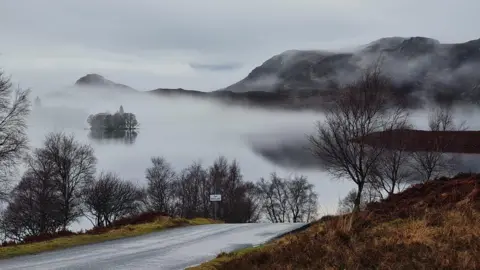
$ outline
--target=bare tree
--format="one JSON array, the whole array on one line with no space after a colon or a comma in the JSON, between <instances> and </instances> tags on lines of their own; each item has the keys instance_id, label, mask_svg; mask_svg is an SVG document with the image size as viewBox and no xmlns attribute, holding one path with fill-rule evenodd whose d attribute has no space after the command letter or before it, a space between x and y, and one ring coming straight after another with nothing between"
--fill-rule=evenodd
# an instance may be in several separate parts
<instances>
[{"instance_id":1,"label":"bare tree","mask_svg":"<svg viewBox=\"0 0 480 270\"><path fill-rule=\"evenodd\" d=\"M309 137L313 153L319 160L321 165L333 176L341 179L346 178L357 184L357 189L355 201L355 211L360 209L362 192L369 176L373 174L384 148L370 146L362 139L371 133L383 131L394 123L404 119L406 110L397 106L390 106L391 82L381 74L379 64L367 69L359 80L345 87L342 96L335 100L331 107L327 109L325 121L317 123L317 132Z\"/></svg>"},{"instance_id":2,"label":"bare tree","mask_svg":"<svg viewBox=\"0 0 480 270\"><path fill-rule=\"evenodd\" d=\"M368 178L369 192L376 192L379 199L383 199L384 197L404 190L412 181L414 174L411 166L412 158L411 159L412 154L407 150L408 143L411 138L407 138L403 136L396 136L395 138L397 147L394 149L385 149L380 156L373 174ZM405 117L404 122L393 123L396 124L385 131L389 132L394 132L400 130L412 129L412 127Z\"/></svg>"},{"instance_id":3,"label":"bare tree","mask_svg":"<svg viewBox=\"0 0 480 270\"><path fill-rule=\"evenodd\" d=\"M279 177L276 173L272 173L269 180L262 178L260 180L257 184L257 191L260 199L263 212L268 220L273 223L296 222L307 222L312 220L316 217L317 209L317 195L313 190L313 185L307 182L307 178L303 176L299 176L289 179Z\"/></svg>"},{"instance_id":4,"label":"bare tree","mask_svg":"<svg viewBox=\"0 0 480 270\"><path fill-rule=\"evenodd\" d=\"M28 96L30 91L18 88L14 89L9 79L0 70L0 169L0 200L4 199L11 187L11 181L13 173L15 172L16 166L25 153L28 148L27 143L28 141L26 131L27 128L26 119L30 111L30 103Z\"/></svg>"},{"instance_id":5,"label":"bare tree","mask_svg":"<svg viewBox=\"0 0 480 270\"><path fill-rule=\"evenodd\" d=\"M176 205L177 213L181 216L187 218L192 218L196 217L203 216L204 207L202 198L204 195L201 191L203 190L202 187L207 180L207 174L205 170L200 163L195 162L191 165L180 173L175 184L176 188Z\"/></svg>"},{"instance_id":6,"label":"bare tree","mask_svg":"<svg viewBox=\"0 0 480 270\"><path fill-rule=\"evenodd\" d=\"M229 176L229 166L227 158L223 156L219 156L214 162L208 169L208 190L205 194L204 200L205 205L211 209L212 217L225 218L224 212L226 207L225 200L231 200L234 199L225 194L232 191L227 191L225 185ZM214 203L210 203L209 198L209 194L223 194L222 201L217 203L221 207L215 207ZM216 211L216 213L213 212Z\"/></svg>"},{"instance_id":7,"label":"bare tree","mask_svg":"<svg viewBox=\"0 0 480 270\"><path fill-rule=\"evenodd\" d=\"M412 153L412 157L413 161L411 167L419 179L424 182L442 175L448 174L453 170L454 164L453 156L444 153L450 142L435 136L433 143L433 149L428 151L421 151ZM435 132L442 131L465 130L466 128L465 123L456 124L453 117L453 112L451 107L437 107L430 112L429 119L429 126L430 130Z\"/></svg>"},{"instance_id":8,"label":"bare tree","mask_svg":"<svg viewBox=\"0 0 480 270\"><path fill-rule=\"evenodd\" d=\"M318 195L314 192L314 188L313 184L309 183L305 176L297 176L287 182L288 195L288 199L287 203L292 217L292 222L309 222L316 218L317 210L317 203Z\"/></svg>"},{"instance_id":9,"label":"bare tree","mask_svg":"<svg viewBox=\"0 0 480 270\"><path fill-rule=\"evenodd\" d=\"M245 182L236 190L239 195L235 196L240 198L236 204L235 213L239 218L238 222L243 223L243 222L247 223L251 223L256 222L260 219L261 211L261 202L257 194L257 190L255 184L251 182Z\"/></svg>"},{"instance_id":10,"label":"bare tree","mask_svg":"<svg viewBox=\"0 0 480 270\"><path fill-rule=\"evenodd\" d=\"M51 133L46 136L43 147L36 150L39 152L38 156L51 162L54 169L54 173L53 178L61 198L61 202L58 206L62 213L62 220L63 229L66 229L69 224L82 215L81 206L81 198L82 190L93 181L96 164L96 160L92 146L82 144L76 140L72 135L67 135L63 133Z\"/></svg>"},{"instance_id":11,"label":"bare tree","mask_svg":"<svg viewBox=\"0 0 480 270\"><path fill-rule=\"evenodd\" d=\"M147 191L149 207L153 210L170 214L174 211L173 207L174 193L174 188L173 184L177 175L171 166L164 158L160 157L151 157L152 166L146 169L146 177L148 184Z\"/></svg>"},{"instance_id":12,"label":"bare tree","mask_svg":"<svg viewBox=\"0 0 480 270\"><path fill-rule=\"evenodd\" d=\"M279 223L290 222L288 212L288 195L285 182L275 173L271 173L269 181L262 177L257 184L259 195L261 197L263 210L268 220L273 223Z\"/></svg>"},{"instance_id":13,"label":"bare tree","mask_svg":"<svg viewBox=\"0 0 480 270\"><path fill-rule=\"evenodd\" d=\"M85 188L84 193L84 202L86 214L94 219L93 224L98 227L108 226L120 218L138 213L140 209L143 198L143 194L141 190L136 187L133 183L124 181L117 175L113 173L102 173L97 181Z\"/></svg>"},{"instance_id":14,"label":"bare tree","mask_svg":"<svg viewBox=\"0 0 480 270\"><path fill-rule=\"evenodd\" d=\"M35 171L29 170L26 172L17 186L13 191L11 200L4 214L3 226L7 237L19 241L28 236L32 236L56 232L62 228L62 214L58 207L61 202L56 189L55 184L52 180L53 168L47 164L43 164L46 165L43 169L39 169Z\"/></svg>"},{"instance_id":15,"label":"bare tree","mask_svg":"<svg viewBox=\"0 0 480 270\"><path fill-rule=\"evenodd\" d=\"M229 163L225 157L219 156L208 170L209 174L208 181L211 185L212 192L222 194L222 201L217 203L218 207L215 207L217 211L216 217L226 222L233 223L237 223L252 222L258 219L258 206L253 196L255 191L252 183L244 182L240 167L237 161L234 160ZM206 200L209 197L207 192ZM212 209L213 203L210 203Z\"/></svg>"},{"instance_id":16,"label":"bare tree","mask_svg":"<svg viewBox=\"0 0 480 270\"><path fill-rule=\"evenodd\" d=\"M140 125L136 118L135 114L131 113L124 113L123 115L125 123L125 129L129 130L133 130L138 129L138 128Z\"/></svg>"}]
</instances>

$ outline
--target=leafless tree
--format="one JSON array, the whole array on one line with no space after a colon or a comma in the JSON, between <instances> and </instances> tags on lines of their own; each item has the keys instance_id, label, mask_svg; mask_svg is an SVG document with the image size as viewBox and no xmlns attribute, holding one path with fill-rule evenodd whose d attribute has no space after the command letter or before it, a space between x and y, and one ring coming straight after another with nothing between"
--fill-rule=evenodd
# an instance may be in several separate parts
<instances>
[{"instance_id":1,"label":"leafless tree","mask_svg":"<svg viewBox=\"0 0 480 270\"><path fill-rule=\"evenodd\" d=\"M82 144L76 140L72 135L67 135L63 133L51 133L47 135L42 148L37 149L40 158L45 159L52 163L54 170L53 178L61 198L61 202L58 206L61 210L63 219L62 223L64 230L72 222L76 220L82 214L81 207L81 198L82 190L93 181L96 164L96 160L92 146Z\"/></svg>"},{"instance_id":2,"label":"leafless tree","mask_svg":"<svg viewBox=\"0 0 480 270\"><path fill-rule=\"evenodd\" d=\"M262 199L262 207L265 214L268 220L273 223L280 223L289 222L288 207L288 196L284 181L275 173L271 173L270 179L261 178L257 185L259 194Z\"/></svg>"},{"instance_id":3,"label":"leafless tree","mask_svg":"<svg viewBox=\"0 0 480 270\"><path fill-rule=\"evenodd\" d=\"M314 192L314 188L313 184L309 183L305 176L297 176L287 182L288 195L288 199L287 203L292 217L292 222L309 222L316 218L317 210L317 203L318 195Z\"/></svg>"},{"instance_id":4,"label":"leafless tree","mask_svg":"<svg viewBox=\"0 0 480 270\"><path fill-rule=\"evenodd\" d=\"M305 176L299 176L292 179L281 178L276 173L272 173L269 179L261 178L257 185L257 189L258 195L261 199L262 210L268 220L273 223L296 222L308 222L315 218L317 210L317 195L313 190L313 185L309 183Z\"/></svg>"},{"instance_id":5,"label":"leafless tree","mask_svg":"<svg viewBox=\"0 0 480 270\"><path fill-rule=\"evenodd\" d=\"M146 169L146 178L148 183L147 192L148 197L148 201L150 208L155 211L164 212L169 214L173 214L174 187L173 184L177 175L171 166L164 158L160 157L151 157L152 166Z\"/></svg>"},{"instance_id":6,"label":"leafless tree","mask_svg":"<svg viewBox=\"0 0 480 270\"><path fill-rule=\"evenodd\" d=\"M207 174L201 163L196 162L181 171L175 184L176 188L176 211L180 216L188 218L198 217L203 216L204 207L202 198L204 195L201 191L203 190L202 187L207 180Z\"/></svg>"},{"instance_id":7,"label":"leafless tree","mask_svg":"<svg viewBox=\"0 0 480 270\"><path fill-rule=\"evenodd\" d=\"M241 223L258 221L260 209L256 187L253 183L244 181L238 162L234 160L230 163L225 156L219 156L210 167L204 168L199 162L195 162L176 175L175 180L171 181L174 192L172 198L172 202L175 214L186 218L197 217L217 218L226 222ZM219 202L210 202L210 194L221 194L223 199ZM169 176L173 175L172 171L170 170Z\"/></svg>"},{"instance_id":8,"label":"leafless tree","mask_svg":"<svg viewBox=\"0 0 480 270\"><path fill-rule=\"evenodd\" d=\"M133 183L124 181L117 175L113 173L102 173L97 180L84 189L84 203L87 217L93 218L93 224L98 227L108 226L118 219L130 215L136 214L139 212L143 198L143 194L141 190L134 185Z\"/></svg>"},{"instance_id":9,"label":"leafless tree","mask_svg":"<svg viewBox=\"0 0 480 270\"><path fill-rule=\"evenodd\" d=\"M224 193L231 192L231 190L227 191L226 188L227 179L229 176L229 166L227 158L223 156L219 156L214 162L208 169L208 179L207 177L208 185L208 190L205 194L204 200L205 205L211 209L212 217L216 217L223 218L225 217L224 213L226 207L225 200L231 200L234 198L228 197L230 196ZM209 194L222 194L222 202L216 202L219 207L214 207L214 204L209 202ZM217 213L213 214L213 211L217 211Z\"/></svg>"},{"instance_id":10,"label":"leafless tree","mask_svg":"<svg viewBox=\"0 0 480 270\"><path fill-rule=\"evenodd\" d=\"M446 174L450 174L454 168L455 161L452 155L444 153L446 148L450 142L445 140L441 140L437 137L433 142L433 149L429 151L421 151L412 153L412 157L413 161L411 167L418 179L424 182L429 180ZM451 107L438 107L430 111L429 120L429 125L430 131L442 131L465 130L466 128L465 122L458 124L454 122L453 112Z\"/></svg>"},{"instance_id":11,"label":"leafless tree","mask_svg":"<svg viewBox=\"0 0 480 270\"><path fill-rule=\"evenodd\" d=\"M62 214L58 206L61 202L60 198L52 178L53 172L53 168L49 164L45 164L43 169L38 168L36 171L30 170L26 172L17 186L12 192L11 199L4 214L3 225L7 237L14 240L21 241L24 237L56 232L62 228Z\"/></svg>"},{"instance_id":12,"label":"leafless tree","mask_svg":"<svg viewBox=\"0 0 480 270\"><path fill-rule=\"evenodd\" d=\"M125 120L125 129L129 130L133 130L138 128L140 125L136 118L136 116L132 113L124 113L123 116Z\"/></svg>"},{"instance_id":13,"label":"leafless tree","mask_svg":"<svg viewBox=\"0 0 480 270\"><path fill-rule=\"evenodd\" d=\"M357 185L357 189L355 201L355 210L360 210L362 192L369 176L373 174L383 150L383 147L371 147L362 138L374 132L379 132L383 131L397 121L402 121L406 116L406 110L397 106L391 106L391 82L380 72L380 64L366 69L362 77L342 90L343 95L334 101L331 107L327 108L325 121L317 123L317 132L309 137L313 154L319 159L321 165L336 178L349 179Z\"/></svg>"},{"instance_id":14,"label":"leafless tree","mask_svg":"<svg viewBox=\"0 0 480 270\"><path fill-rule=\"evenodd\" d=\"M222 195L222 201L216 202L218 207L214 207L217 211L215 216L226 222L233 223L237 223L252 222L258 219L258 206L253 194L255 192L253 183L243 181L243 176L238 163L235 159L229 163L225 157L221 156L214 161L214 162L208 169L208 181L211 185L212 193L218 193ZM210 207L213 208L213 203L210 203ZM206 200L209 197L207 192Z\"/></svg>"},{"instance_id":15,"label":"leafless tree","mask_svg":"<svg viewBox=\"0 0 480 270\"><path fill-rule=\"evenodd\" d=\"M30 91L13 87L9 79L0 70L0 169L0 200L4 199L11 187L11 181L13 173L15 172L16 166L23 156L28 148L27 143L28 141L26 131L27 128L26 119L30 111L30 102L28 98Z\"/></svg>"},{"instance_id":16,"label":"leafless tree","mask_svg":"<svg viewBox=\"0 0 480 270\"><path fill-rule=\"evenodd\" d=\"M352 188L345 197L339 200L337 210L338 214L346 214L355 211L355 199L357 195L357 190ZM370 186L370 183L367 183L364 188L362 198L359 209L364 210L369 203L377 201L380 199L379 194L377 189Z\"/></svg>"},{"instance_id":17,"label":"leafless tree","mask_svg":"<svg viewBox=\"0 0 480 270\"><path fill-rule=\"evenodd\" d=\"M343 214L350 213L355 210L355 200L357 196L357 190L352 188L344 198L340 199L338 203L338 207L337 211L339 214ZM363 210L365 206L365 203L362 196L362 200L360 206L359 205L360 210Z\"/></svg>"},{"instance_id":18,"label":"leafless tree","mask_svg":"<svg viewBox=\"0 0 480 270\"><path fill-rule=\"evenodd\" d=\"M373 174L368 177L369 192L376 192L379 199L383 199L385 196L389 196L394 193L403 191L412 181L414 176L414 172L411 167L412 159L412 154L408 152L407 145L410 138L400 137L396 137L398 147L395 149L385 149L380 156ZM395 126L390 127L387 131L393 131L403 129L411 129L412 127L405 117L404 122L395 123Z\"/></svg>"},{"instance_id":19,"label":"leafless tree","mask_svg":"<svg viewBox=\"0 0 480 270\"><path fill-rule=\"evenodd\" d=\"M237 222L244 223L242 222L249 223L253 223L259 221L261 216L261 202L257 194L257 190L255 184L251 182L245 182L237 189L237 193L236 197L240 197L237 200L235 211L235 215L239 217Z\"/></svg>"}]
</instances>

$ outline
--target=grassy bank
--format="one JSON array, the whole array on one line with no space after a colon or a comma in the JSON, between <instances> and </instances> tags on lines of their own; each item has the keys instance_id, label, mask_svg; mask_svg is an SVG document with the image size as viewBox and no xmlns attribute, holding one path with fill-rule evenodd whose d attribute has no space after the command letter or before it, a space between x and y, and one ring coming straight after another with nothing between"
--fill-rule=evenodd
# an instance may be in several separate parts
<instances>
[{"instance_id":1,"label":"grassy bank","mask_svg":"<svg viewBox=\"0 0 480 270\"><path fill-rule=\"evenodd\" d=\"M186 226L212 224L218 222L210 219L200 218L190 219L163 217L159 217L156 221L142 224L127 225L109 230L103 233L95 234L81 234L65 237L61 237L45 241L39 242L22 244L10 246L0 247L0 259L3 259L21 255L36 254L42 252L67 248L81 245L101 242L146 234L166 229Z\"/></svg>"},{"instance_id":2,"label":"grassy bank","mask_svg":"<svg viewBox=\"0 0 480 270\"><path fill-rule=\"evenodd\" d=\"M423 185L417 185L384 201L369 205L365 211L358 213L332 217L316 223L306 230L283 238L261 247L227 254L221 254L215 259L192 269L200 270L227 269L391 269L480 269L480 185L480 177L477 175L472 177L434 180Z\"/></svg>"}]
</instances>

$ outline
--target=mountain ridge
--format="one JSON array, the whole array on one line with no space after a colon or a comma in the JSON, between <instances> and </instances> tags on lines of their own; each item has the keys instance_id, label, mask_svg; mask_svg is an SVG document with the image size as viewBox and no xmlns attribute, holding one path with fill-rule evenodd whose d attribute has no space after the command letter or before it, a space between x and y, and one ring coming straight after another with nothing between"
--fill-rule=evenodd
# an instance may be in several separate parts
<instances>
[{"instance_id":1,"label":"mountain ridge","mask_svg":"<svg viewBox=\"0 0 480 270\"><path fill-rule=\"evenodd\" d=\"M383 71L395 82L397 92L402 92L414 98L413 92L424 100L442 101L450 99L467 101L480 99L476 92L468 87L480 84L480 73L475 71L480 65L480 38L461 43L442 43L434 38L418 37L387 37L376 40L349 52L332 52L317 50L289 50L273 56L255 68L243 79L220 90L234 92L263 91L291 91L293 95L306 91L319 92L338 88L355 80L364 68L375 61L381 59Z\"/></svg>"},{"instance_id":2,"label":"mountain ridge","mask_svg":"<svg viewBox=\"0 0 480 270\"><path fill-rule=\"evenodd\" d=\"M220 100L229 102L270 107L320 109L333 100L341 87L356 80L365 68L381 58L382 71L391 78L395 86L394 93L396 103L411 107L418 107L427 102L462 102L475 103L480 102L480 38L462 43L442 43L438 40L426 37L404 37L392 36L378 39L349 52L337 52L322 50L287 50L268 59L254 69L243 79L229 86L210 92L204 92L195 90L163 88L145 91L151 94L166 96L188 96ZM97 74L88 74L74 83L79 86L104 86L139 92L128 86L110 81Z\"/></svg>"}]
</instances>

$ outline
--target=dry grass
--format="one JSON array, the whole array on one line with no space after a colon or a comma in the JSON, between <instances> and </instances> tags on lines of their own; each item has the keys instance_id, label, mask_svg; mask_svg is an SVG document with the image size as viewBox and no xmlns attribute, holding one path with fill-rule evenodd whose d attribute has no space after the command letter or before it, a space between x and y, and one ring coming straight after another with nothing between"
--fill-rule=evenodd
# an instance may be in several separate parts
<instances>
[{"instance_id":1,"label":"dry grass","mask_svg":"<svg viewBox=\"0 0 480 270\"><path fill-rule=\"evenodd\" d=\"M238 253L226 254L212 261L193 268L197 270L230 269L242 270L259 269L409 269L480 269L480 214L476 212L466 213L459 211L450 211L441 214L441 221L432 224L429 216L419 219L398 219L362 228L360 221L356 225L351 215L337 218L314 226L306 231L290 236L288 241L278 242L259 248Z\"/></svg>"},{"instance_id":2,"label":"dry grass","mask_svg":"<svg viewBox=\"0 0 480 270\"><path fill-rule=\"evenodd\" d=\"M470 178L462 180L457 178L451 181L429 182L422 187L417 186L397 195L393 198L373 205L364 212L335 217L318 223L304 231L284 238L260 248L224 255L214 260L193 268L197 270L212 269L233 269L237 270L274 269L290 270L305 269L407 269L480 269L480 213L478 206L478 196L471 195L477 191L479 185Z\"/></svg>"},{"instance_id":3,"label":"dry grass","mask_svg":"<svg viewBox=\"0 0 480 270\"><path fill-rule=\"evenodd\" d=\"M160 217L156 221L148 223L123 226L100 234L83 234L57 238L46 241L10 246L0 247L0 259L3 259L21 255L36 254L41 252L67 248L81 245L101 242L146 234L153 232L171 228L195 225L202 225L215 223L219 222L209 219L202 218L188 219L164 217Z\"/></svg>"}]
</instances>

